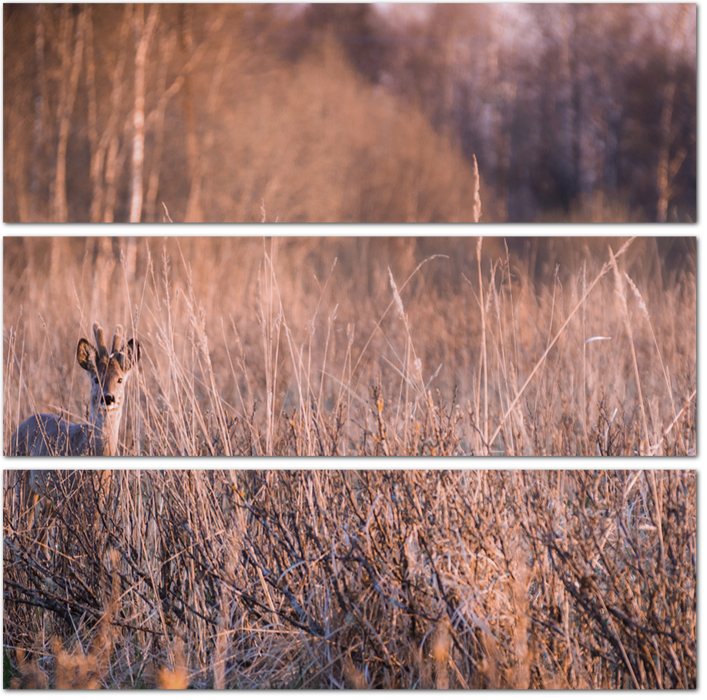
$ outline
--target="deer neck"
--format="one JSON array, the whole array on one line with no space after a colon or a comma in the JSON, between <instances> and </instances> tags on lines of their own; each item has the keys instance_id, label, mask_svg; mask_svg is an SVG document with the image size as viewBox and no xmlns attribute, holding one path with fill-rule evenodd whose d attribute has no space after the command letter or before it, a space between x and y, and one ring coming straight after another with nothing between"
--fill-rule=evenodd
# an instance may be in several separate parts
<instances>
[{"instance_id":1,"label":"deer neck","mask_svg":"<svg viewBox=\"0 0 707 700\"><path fill-rule=\"evenodd\" d=\"M92 410L91 415L91 429L90 448L91 454L98 456L113 456L117 454L119 427L122 410L118 409L108 410L102 409L100 410Z\"/></svg>"}]
</instances>

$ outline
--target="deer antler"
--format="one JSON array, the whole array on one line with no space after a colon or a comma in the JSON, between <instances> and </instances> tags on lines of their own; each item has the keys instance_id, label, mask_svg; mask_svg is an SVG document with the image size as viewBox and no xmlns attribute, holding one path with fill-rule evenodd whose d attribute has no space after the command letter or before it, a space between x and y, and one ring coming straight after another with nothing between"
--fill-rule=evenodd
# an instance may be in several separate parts
<instances>
[{"instance_id":1,"label":"deer antler","mask_svg":"<svg viewBox=\"0 0 707 700\"><path fill-rule=\"evenodd\" d=\"M94 334L97 346L99 356L108 355L108 351L104 341L104 337L103 330L97 322L93 326Z\"/></svg>"},{"instance_id":2,"label":"deer antler","mask_svg":"<svg viewBox=\"0 0 707 700\"><path fill-rule=\"evenodd\" d=\"M122 325L117 325L113 337L111 355L117 352L121 349L121 345L123 330Z\"/></svg>"}]
</instances>

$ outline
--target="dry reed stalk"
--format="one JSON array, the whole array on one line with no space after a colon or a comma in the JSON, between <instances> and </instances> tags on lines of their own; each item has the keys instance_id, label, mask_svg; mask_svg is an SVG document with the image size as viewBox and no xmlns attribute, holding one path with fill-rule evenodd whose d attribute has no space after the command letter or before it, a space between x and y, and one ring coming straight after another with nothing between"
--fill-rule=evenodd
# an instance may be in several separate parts
<instances>
[{"instance_id":1,"label":"dry reed stalk","mask_svg":"<svg viewBox=\"0 0 707 700\"><path fill-rule=\"evenodd\" d=\"M476 252L479 281L479 305L481 313L482 336L481 337L481 352L479 362L479 373L477 385L476 415L480 416L481 371L483 370L484 402L484 413L483 436L484 448L488 454L490 444L488 440L488 392L486 334L486 321L485 306L483 296L483 280L481 268L481 254L483 237L479 237L477 241ZM478 444L477 445L477 452L480 452Z\"/></svg>"},{"instance_id":2,"label":"dry reed stalk","mask_svg":"<svg viewBox=\"0 0 707 700\"><path fill-rule=\"evenodd\" d=\"M646 304L637 286L627 273L623 273L632 290L641 311L648 324L656 349L669 396L674 419L677 419L672 388L669 376L668 369L663 360L662 355Z\"/></svg>"},{"instance_id":3,"label":"dry reed stalk","mask_svg":"<svg viewBox=\"0 0 707 700\"><path fill-rule=\"evenodd\" d=\"M649 453L651 447L640 378L637 361L633 336L623 283L623 279L619 273L615 255L609 246L609 252L614 273L616 294L619 300L623 318L630 343L631 354L638 394L638 398L642 419L644 432L645 446L642 452Z\"/></svg>"},{"instance_id":4,"label":"dry reed stalk","mask_svg":"<svg viewBox=\"0 0 707 700\"><path fill-rule=\"evenodd\" d=\"M501 430L510 413L517 403L537 371L576 313L597 284L609 270L612 263L609 262L604 264L600 272L591 284L586 290L582 297L572 310L543 354L536 364L515 398L502 417L500 423L488 444L492 444ZM636 238L632 237L621 247L615 256L611 253L612 261L624 254L630 245Z\"/></svg>"},{"instance_id":5,"label":"dry reed stalk","mask_svg":"<svg viewBox=\"0 0 707 700\"><path fill-rule=\"evenodd\" d=\"M473 218L475 223L479 223L481 212L481 201L479 192L480 184L480 179L477 160L474 153L473 158L474 188L473 207Z\"/></svg>"}]
</instances>

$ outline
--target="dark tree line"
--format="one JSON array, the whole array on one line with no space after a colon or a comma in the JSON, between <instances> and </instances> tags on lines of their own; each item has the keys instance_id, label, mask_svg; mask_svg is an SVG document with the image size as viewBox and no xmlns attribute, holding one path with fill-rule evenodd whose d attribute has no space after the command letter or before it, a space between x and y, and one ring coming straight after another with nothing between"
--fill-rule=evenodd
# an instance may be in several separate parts
<instances>
[{"instance_id":1,"label":"dark tree line","mask_svg":"<svg viewBox=\"0 0 707 700\"><path fill-rule=\"evenodd\" d=\"M696 32L695 5L444 5L386 7L374 5L4 5L4 220L9 221L159 221L167 218L163 201L174 221L474 221L475 155L481 176L482 221L593 220L694 220L696 216Z\"/></svg>"},{"instance_id":2,"label":"dark tree line","mask_svg":"<svg viewBox=\"0 0 707 700\"><path fill-rule=\"evenodd\" d=\"M309 30L329 25L345 46L350 59L365 75L419 105L437 129L451 134L467 156L476 155L483 175L503 204L507 221L573 217L585 220L634 217L651 220L694 220L696 205L696 5L644 5L565 4L508 6L435 4L424 18L401 24L399 16L384 22L371 6L311 5L308 16Z\"/></svg>"}]
</instances>

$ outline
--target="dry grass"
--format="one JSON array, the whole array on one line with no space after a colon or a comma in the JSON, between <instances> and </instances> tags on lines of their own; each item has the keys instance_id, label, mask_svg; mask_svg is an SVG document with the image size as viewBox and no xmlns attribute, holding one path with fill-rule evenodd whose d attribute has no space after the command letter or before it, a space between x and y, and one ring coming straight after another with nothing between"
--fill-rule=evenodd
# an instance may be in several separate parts
<instances>
[{"instance_id":1,"label":"dry grass","mask_svg":"<svg viewBox=\"0 0 707 700\"><path fill-rule=\"evenodd\" d=\"M4 650L13 685L67 687L387 688L696 688L696 473L692 471L306 471L116 471L96 528L83 515L88 504L76 499L58 508L55 521L36 518L29 527L15 472L4 472Z\"/></svg>"},{"instance_id":2,"label":"dry grass","mask_svg":"<svg viewBox=\"0 0 707 700\"><path fill-rule=\"evenodd\" d=\"M122 455L633 455L637 454L690 455L696 454L696 264L693 239L679 239L668 253L655 239L528 239L528 247L501 239L433 238L216 238L138 239L4 238L4 445L21 421L34 412L60 412L74 422L86 421L87 385L75 357L76 344L96 320L109 327L120 322L141 344L140 371L129 379L119 450Z\"/></svg>"},{"instance_id":3,"label":"dry grass","mask_svg":"<svg viewBox=\"0 0 707 700\"><path fill-rule=\"evenodd\" d=\"M476 156L474 154L473 159L474 179L475 183L474 192L474 214L473 219L476 224L480 221L481 213L480 184L480 178Z\"/></svg>"}]
</instances>

